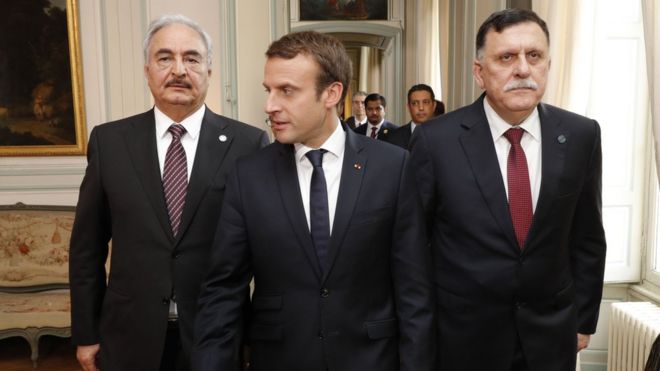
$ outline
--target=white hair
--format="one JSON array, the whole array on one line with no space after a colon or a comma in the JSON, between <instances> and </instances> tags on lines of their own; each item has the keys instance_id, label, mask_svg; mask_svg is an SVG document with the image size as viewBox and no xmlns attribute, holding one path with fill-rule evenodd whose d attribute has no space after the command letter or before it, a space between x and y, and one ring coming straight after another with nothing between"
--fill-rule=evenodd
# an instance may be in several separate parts
<instances>
[{"instance_id":1,"label":"white hair","mask_svg":"<svg viewBox=\"0 0 660 371\"><path fill-rule=\"evenodd\" d=\"M173 24L181 24L189 27L197 32L200 36L206 48L208 65L210 66L212 62L212 42L210 37L207 32L203 30L199 24L187 17L179 14L173 15L165 15L153 20L150 24L143 42L143 48L145 63L148 63L149 53L149 47L154 35L163 28Z\"/></svg>"}]
</instances>

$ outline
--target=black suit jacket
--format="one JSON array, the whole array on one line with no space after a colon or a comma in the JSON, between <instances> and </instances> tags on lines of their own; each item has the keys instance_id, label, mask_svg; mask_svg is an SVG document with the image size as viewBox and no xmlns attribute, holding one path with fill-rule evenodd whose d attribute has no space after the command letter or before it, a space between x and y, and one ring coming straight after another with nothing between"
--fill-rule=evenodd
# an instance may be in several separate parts
<instances>
[{"instance_id":1,"label":"black suit jacket","mask_svg":"<svg viewBox=\"0 0 660 371\"><path fill-rule=\"evenodd\" d=\"M395 130L399 127L398 126L389 121L385 120L381 126L377 133L377 139L387 141L387 137ZM368 136L366 133L368 127L368 123L360 126L354 129L355 132L362 135Z\"/></svg>"},{"instance_id":2,"label":"black suit jacket","mask_svg":"<svg viewBox=\"0 0 660 371\"><path fill-rule=\"evenodd\" d=\"M346 126L347 126L351 129L355 130L359 125L357 125L356 120L354 116L350 116L346 121Z\"/></svg>"},{"instance_id":3,"label":"black suit jacket","mask_svg":"<svg viewBox=\"0 0 660 371\"><path fill-rule=\"evenodd\" d=\"M200 298L200 311L196 325L194 363L196 370L232 370L236 368L237 350L240 346L241 324L245 322L242 310L250 278L254 275L255 285L247 334L249 338L252 370L285 371L431 370L434 366L434 300L430 284L429 255L424 234L421 205L417 193L408 191L413 188L405 151L354 133L348 129L337 204L328 257L329 266L323 273L319 265L308 227L300 193L293 146L274 143L259 153L239 160L235 172L230 178L215 241L212 266Z\"/></svg>"},{"instance_id":4,"label":"black suit jacket","mask_svg":"<svg viewBox=\"0 0 660 371\"><path fill-rule=\"evenodd\" d=\"M238 157L256 151L266 144L267 138L263 131L213 113L207 108L203 119L178 237L173 238L165 203L156 147L155 120L153 110L125 119L95 127L90 135L87 170L81 186L70 250L70 272L72 307L72 334L74 344L81 345L100 343L100 364L102 370L157 370L161 359L169 311L169 298L175 291L178 310L182 344L185 353L189 355L197 299L221 207L227 174ZM105 265L110 238L112 247L109 277L106 285Z\"/></svg>"},{"instance_id":5,"label":"black suit jacket","mask_svg":"<svg viewBox=\"0 0 660 371\"><path fill-rule=\"evenodd\" d=\"M518 248L508 208L508 203L491 133L484 111L483 96L476 103L428 122L416 129L412 139L411 158L417 172L416 188L420 190L429 224L438 301L439 345L439 370L509 370L518 336L529 370L575 370L576 332L590 334L595 331L602 291L605 256L605 240L601 215L601 149L599 124L592 120L543 103L538 106L542 136L542 177L539 198L524 250Z\"/></svg>"},{"instance_id":6,"label":"black suit jacket","mask_svg":"<svg viewBox=\"0 0 660 371\"><path fill-rule=\"evenodd\" d=\"M412 134L411 131L411 123L409 122L408 124L404 125L389 133L385 139L385 141L398 146L407 150L408 150Z\"/></svg>"}]
</instances>

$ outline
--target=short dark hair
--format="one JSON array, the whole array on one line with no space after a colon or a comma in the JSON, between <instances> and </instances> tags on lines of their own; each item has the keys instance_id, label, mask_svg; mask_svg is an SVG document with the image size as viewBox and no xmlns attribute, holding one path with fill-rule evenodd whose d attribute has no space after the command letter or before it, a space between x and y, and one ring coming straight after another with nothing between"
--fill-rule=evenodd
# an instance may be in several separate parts
<instances>
[{"instance_id":1,"label":"short dark hair","mask_svg":"<svg viewBox=\"0 0 660 371\"><path fill-rule=\"evenodd\" d=\"M382 105L384 109L387 106L385 97L377 93L372 93L368 95L367 95L364 102L366 108L368 102L371 101L379 101L380 105Z\"/></svg>"},{"instance_id":2,"label":"short dark hair","mask_svg":"<svg viewBox=\"0 0 660 371\"><path fill-rule=\"evenodd\" d=\"M340 82L343 87L341 99L342 101L346 96L352 75L352 68L351 63L344 46L338 39L333 36L313 31L305 31L301 32L291 33L284 36L270 45L266 53L267 58L279 57L285 59L292 59L300 54L312 57L320 67L320 71L317 80L316 89L318 98L324 89L334 82Z\"/></svg>"},{"instance_id":3,"label":"short dark hair","mask_svg":"<svg viewBox=\"0 0 660 371\"><path fill-rule=\"evenodd\" d=\"M417 91L425 91L429 92L432 100L435 100L435 96L433 91L431 87L429 85L423 84L418 84L414 85L409 89L407 97L408 103L410 103L410 100L411 94Z\"/></svg>"},{"instance_id":4,"label":"short dark hair","mask_svg":"<svg viewBox=\"0 0 660 371\"><path fill-rule=\"evenodd\" d=\"M435 100L436 103L436 107L433 115L434 117L437 116L441 115L445 113L445 106L443 102L439 100Z\"/></svg>"},{"instance_id":5,"label":"short dark hair","mask_svg":"<svg viewBox=\"0 0 660 371\"><path fill-rule=\"evenodd\" d=\"M484 46L487 33L492 29L499 33L507 28L521 23L530 22L538 24L544 33L549 46L550 42L550 38L548 28L544 20L539 17L536 13L530 10L512 8L514 9L505 9L492 14L483 22L478 31L476 38L476 49L477 59L480 55L480 52Z\"/></svg>"}]
</instances>

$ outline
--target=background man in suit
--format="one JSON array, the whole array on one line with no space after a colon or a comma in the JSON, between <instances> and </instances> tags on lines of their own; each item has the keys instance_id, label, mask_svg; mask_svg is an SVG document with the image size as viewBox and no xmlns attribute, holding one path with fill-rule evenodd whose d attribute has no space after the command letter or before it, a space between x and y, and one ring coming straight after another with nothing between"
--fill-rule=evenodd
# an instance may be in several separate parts
<instances>
[{"instance_id":1,"label":"background man in suit","mask_svg":"<svg viewBox=\"0 0 660 371\"><path fill-rule=\"evenodd\" d=\"M95 127L90 135L87 170L81 186L70 250L70 266L73 342L78 345L77 357L85 370L139 370L187 370L198 293L220 211L227 172L239 156L259 150L268 140L263 131L212 113L204 104L211 72L211 42L209 37L196 23L182 16L166 16L152 22L145 38L145 74L155 102L155 108L139 115ZM112 241L111 267L107 285L105 266L110 238Z\"/></svg>"},{"instance_id":2,"label":"background man in suit","mask_svg":"<svg viewBox=\"0 0 660 371\"><path fill-rule=\"evenodd\" d=\"M365 108L367 115L367 124L354 129L356 133L368 136L375 139L386 140L388 135L394 130L399 127L390 122L385 120L386 110L386 99L382 95L375 93L371 93L365 99Z\"/></svg>"},{"instance_id":3,"label":"background man in suit","mask_svg":"<svg viewBox=\"0 0 660 371\"><path fill-rule=\"evenodd\" d=\"M236 353L241 343L241 326L245 321L243 308L250 279L254 275L255 285L247 331L249 339L252 370L284 371L431 370L434 366L433 300L421 203L413 188L406 164L407 153L401 149L360 136L340 125L335 111L337 102L344 97L351 75L350 61L342 44L335 37L315 32L302 32L287 35L269 46L263 84L268 94L266 109L277 141L259 153L239 160L230 179L214 245L212 266L200 297L200 311L196 322L194 364L197 370L230 370L236 367Z\"/></svg>"},{"instance_id":4,"label":"background man in suit","mask_svg":"<svg viewBox=\"0 0 660 371\"><path fill-rule=\"evenodd\" d=\"M353 115L349 118L346 121L347 126L353 130L367 122L367 118L365 108L365 100L367 93L363 91L359 91L354 93L352 97L352 103L351 107Z\"/></svg>"},{"instance_id":5,"label":"background man in suit","mask_svg":"<svg viewBox=\"0 0 660 371\"><path fill-rule=\"evenodd\" d=\"M399 146L405 149L409 148L410 139L415 128L420 125L433 118L436 105L435 95L431 87L425 84L418 84L411 87L408 92L407 106L411 116L411 121L407 124L390 133L387 138L388 142Z\"/></svg>"},{"instance_id":6,"label":"background man in suit","mask_svg":"<svg viewBox=\"0 0 660 371\"><path fill-rule=\"evenodd\" d=\"M449 113L418 128L412 140L411 156L417 173L417 188L422 194L430 232L438 300L439 346L438 351L440 370L532 370L575 370L576 352L588 345L590 335L595 331L602 292L606 246L601 213L601 146L599 125L595 121L540 102L545 89L549 67L549 34L545 23L532 11L509 9L492 14L478 30L473 75L485 94L471 105Z\"/></svg>"}]
</instances>

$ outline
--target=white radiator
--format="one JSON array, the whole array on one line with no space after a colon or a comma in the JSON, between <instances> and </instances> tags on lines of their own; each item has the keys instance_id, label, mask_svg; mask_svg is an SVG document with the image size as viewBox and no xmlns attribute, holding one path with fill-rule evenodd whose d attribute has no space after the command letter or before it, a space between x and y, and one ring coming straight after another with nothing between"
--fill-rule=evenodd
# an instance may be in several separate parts
<instances>
[{"instance_id":1,"label":"white radiator","mask_svg":"<svg viewBox=\"0 0 660 371\"><path fill-rule=\"evenodd\" d=\"M654 342L660 333L660 308L652 303L644 302L624 302L612 304L609 327L608 363L607 371L644 371L645 364Z\"/></svg>"}]
</instances>

